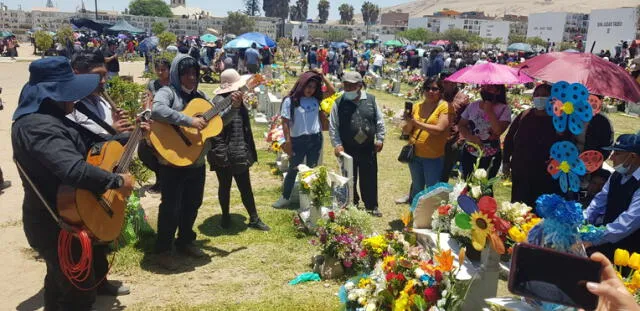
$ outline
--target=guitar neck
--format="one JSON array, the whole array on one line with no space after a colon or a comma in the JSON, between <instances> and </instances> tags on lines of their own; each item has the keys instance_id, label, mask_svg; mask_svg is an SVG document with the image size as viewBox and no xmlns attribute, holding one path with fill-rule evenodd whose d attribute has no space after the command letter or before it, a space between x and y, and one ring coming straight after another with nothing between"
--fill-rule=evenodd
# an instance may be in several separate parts
<instances>
[{"instance_id":1,"label":"guitar neck","mask_svg":"<svg viewBox=\"0 0 640 311\"><path fill-rule=\"evenodd\" d=\"M207 121L208 121L216 116L221 112L228 108L228 107L232 105L232 99L231 95L228 95L227 97L203 114L202 117ZM246 86L242 86L238 91L242 92L246 92L249 90Z\"/></svg>"},{"instance_id":2,"label":"guitar neck","mask_svg":"<svg viewBox=\"0 0 640 311\"><path fill-rule=\"evenodd\" d=\"M143 132L141 128L139 122L135 128L128 140L125 146L125 151L124 151L120 160L118 163L118 167L115 173L121 174L128 173L130 164L131 164L136 148L143 136Z\"/></svg>"}]
</instances>

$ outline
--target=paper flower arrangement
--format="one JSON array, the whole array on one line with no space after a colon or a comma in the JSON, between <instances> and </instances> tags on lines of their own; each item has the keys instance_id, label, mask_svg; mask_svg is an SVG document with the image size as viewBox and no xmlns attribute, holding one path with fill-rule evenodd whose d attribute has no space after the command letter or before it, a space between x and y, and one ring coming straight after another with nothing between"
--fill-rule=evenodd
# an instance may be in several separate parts
<instances>
[{"instance_id":1,"label":"paper flower arrangement","mask_svg":"<svg viewBox=\"0 0 640 311\"><path fill-rule=\"evenodd\" d=\"M539 197L536 202L536 214L544 220L529 232L528 240L530 243L566 252L572 252L571 247L579 240L580 236L578 229L584 220L581 204L574 201L567 201L560 196L555 194L546 194Z\"/></svg>"},{"instance_id":2,"label":"paper flower arrangement","mask_svg":"<svg viewBox=\"0 0 640 311\"><path fill-rule=\"evenodd\" d=\"M458 199L458 205L465 212L456 214L455 219L455 224L462 229L471 231L471 237L473 248L479 251L484 250L488 238L491 246L498 254L505 254L505 246L499 234L506 234L511 226L507 221L498 217L496 213L497 209L497 204L494 198L487 196L481 197L477 204L472 198L466 195L461 195Z\"/></svg>"},{"instance_id":3,"label":"paper flower arrangement","mask_svg":"<svg viewBox=\"0 0 640 311\"><path fill-rule=\"evenodd\" d=\"M583 176L588 172L592 172L598 169L604 160L602 154L596 151L587 151L582 154L578 155L578 148L572 143L568 141L560 141L551 146L550 154L552 159L548 166L547 170L555 179L560 181L561 190L566 193L569 190L575 192L579 191L580 183L580 178L577 176Z\"/></svg>"},{"instance_id":4,"label":"paper flower arrangement","mask_svg":"<svg viewBox=\"0 0 640 311\"><path fill-rule=\"evenodd\" d=\"M546 107L547 114L553 117L553 122L555 129L559 132L564 132L568 126L571 133L578 135L584 130L584 123L590 121L593 116L591 107L588 102L589 92L585 86L579 83L570 84L565 81L561 81L554 84L552 88L552 92Z\"/></svg>"}]
</instances>

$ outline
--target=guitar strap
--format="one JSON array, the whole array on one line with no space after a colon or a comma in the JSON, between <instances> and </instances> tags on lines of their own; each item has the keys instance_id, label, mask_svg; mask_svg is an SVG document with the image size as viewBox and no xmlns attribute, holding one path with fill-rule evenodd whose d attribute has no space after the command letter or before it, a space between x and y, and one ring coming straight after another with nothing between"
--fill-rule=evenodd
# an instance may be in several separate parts
<instances>
[{"instance_id":1,"label":"guitar strap","mask_svg":"<svg viewBox=\"0 0 640 311\"><path fill-rule=\"evenodd\" d=\"M84 103L81 102L75 105L75 109L79 111L96 123L101 127L106 130L109 134L114 135L118 134L117 133L117 132L112 126L108 124L94 113L86 107Z\"/></svg>"}]
</instances>

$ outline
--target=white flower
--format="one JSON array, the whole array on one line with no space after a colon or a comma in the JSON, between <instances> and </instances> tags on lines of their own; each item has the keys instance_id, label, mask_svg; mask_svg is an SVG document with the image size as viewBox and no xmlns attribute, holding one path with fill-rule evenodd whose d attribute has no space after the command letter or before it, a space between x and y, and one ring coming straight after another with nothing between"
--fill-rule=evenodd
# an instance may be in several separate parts
<instances>
[{"instance_id":1,"label":"white flower","mask_svg":"<svg viewBox=\"0 0 640 311\"><path fill-rule=\"evenodd\" d=\"M344 285L346 290L349 291L353 289L355 285L353 282L349 281L344 284L346 285Z\"/></svg>"},{"instance_id":2,"label":"white flower","mask_svg":"<svg viewBox=\"0 0 640 311\"><path fill-rule=\"evenodd\" d=\"M422 277L425 273L421 268L416 268L414 272L415 275L418 279Z\"/></svg>"},{"instance_id":3,"label":"white flower","mask_svg":"<svg viewBox=\"0 0 640 311\"><path fill-rule=\"evenodd\" d=\"M375 311L376 309L376 305L375 300L374 302L370 302L366 305L365 310L366 311Z\"/></svg>"},{"instance_id":4,"label":"white flower","mask_svg":"<svg viewBox=\"0 0 640 311\"><path fill-rule=\"evenodd\" d=\"M464 182L459 182L455 184L453 190L449 195L449 202L453 204L455 202L457 202L458 197L467 186L468 185Z\"/></svg>"},{"instance_id":5,"label":"white flower","mask_svg":"<svg viewBox=\"0 0 640 311\"><path fill-rule=\"evenodd\" d=\"M487 178L487 171L484 169L478 169L474 172L474 176L476 179L483 180Z\"/></svg>"},{"instance_id":6,"label":"white flower","mask_svg":"<svg viewBox=\"0 0 640 311\"><path fill-rule=\"evenodd\" d=\"M473 186L471 189L471 191L473 198L479 199L482 194L482 191L480 186Z\"/></svg>"},{"instance_id":7,"label":"white flower","mask_svg":"<svg viewBox=\"0 0 640 311\"><path fill-rule=\"evenodd\" d=\"M357 299L357 297L355 293L349 293L348 296L348 300L351 301L356 301Z\"/></svg>"},{"instance_id":8,"label":"white flower","mask_svg":"<svg viewBox=\"0 0 640 311\"><path fill-rule=\"evenodd\" d=\"M365 301L366 301L364 297L359 297L358 299L358 303L361 305L363 305Z\"/></svg>"}]
</instances>

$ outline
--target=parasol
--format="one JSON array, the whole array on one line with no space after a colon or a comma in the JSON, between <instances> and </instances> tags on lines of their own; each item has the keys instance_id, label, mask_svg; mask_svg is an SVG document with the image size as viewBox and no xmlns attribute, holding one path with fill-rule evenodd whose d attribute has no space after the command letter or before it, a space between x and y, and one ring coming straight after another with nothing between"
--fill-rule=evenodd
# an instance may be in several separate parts
<instances>
[{"instance_id":1,"label":"parasol","mask_svg":"<svg viewBox=\"0 0 640 311\"><path fill-rule=\"evenodd\" d=\"M387 46L400 47L404 46L404 44L397 40L391 40L384 42L384 45Z\"/></svg>"},{"instance_id":2,"label":"parasol","mask_svg":"<svg viewBox=\"0 0 640 311\"><path fill-rule=\"evenodd\" d=\"M271 47L275 47L276 43L271 38L264 34L257 32L249 32L251 33L246 33L239 36L238 38L243 38L252 41L256 42L258 45Z\"/></svg>"},{"instance_id":3,"label":"parasol","mask_svg":"<svg viewBox=\"0 0 640 311\"><path fill-rule=\"evenodd\" d=\"M533 82L533 79L523 74L519 73L517 69L504 65L492 63L485 63L466 67L454 73L445 80L448 81L460 83L487 85L488 84L520 84Z\"/></svg>"},{"instance_id":4,"label":"parasol","mask_svg":"<svg viewBox=\"0 0 640 311\"><path fill-rule=\"evenodd\" d=\"M217 41L218 38L215 35L211 34L205 34L200 37L200 40L206 43L211 43Z\"/></svg>"},{"instance_id":5,"label":"parasol","mask_svg":"<svg viewBox=\"0 0 640 311\"><path fill-rule=\"evenodd\" d=\"M528 60L519 66L523 72L534 78L547 81L554 83L561 81L566 81L570 83L580 83L586 86L591 93L634 102L640 102L640 87L628 73L623 68L596 56L590 53L576 53L554 52L537 56Z\"/></svg>"},{"instance_id":6,"label":"parasol","mask_svg":"<svg viewBox=\"0 0 640 311\"><path fill-rule=\"evenodd\" d=\"M224 48L236 49L249 48L250 48L253 43L257 43L255 41L249 40L245 38L236 38L236 39L229 41L226 45L225 43ZM257 45L260 46L260 44Z\"/></svg>"},{"instance_id":7,"label":"parasol","mask_svg":"<svg viewBox=\"0 0 640 311\"><path fill-rule=\"evenodd\" d=\"M212 28L207 28L207 31L211 33L211 34L218 35L219 33L218 31Z\"/></svg>"},{"instance_id":8,"label":"parasol","mask_svg":"<svg viewBox=\"0 0 640 311\"><path fill-rule=\"evenodd\" d=\"M431 44L438 45L446 45L450 44L450 41L446 40L435 40L431 42Z\"/></svg>"},{"instance_id":9,"label":"parasol","mask_svg":"<svg viewBox=\"0 0 640 311\"><path fill-rule=\"evenodd\" d=\"M533 52L533 50L530 44L524 43L513 43L507 47L507 51L512 52Z\"/></svg>"}]
</instances>

